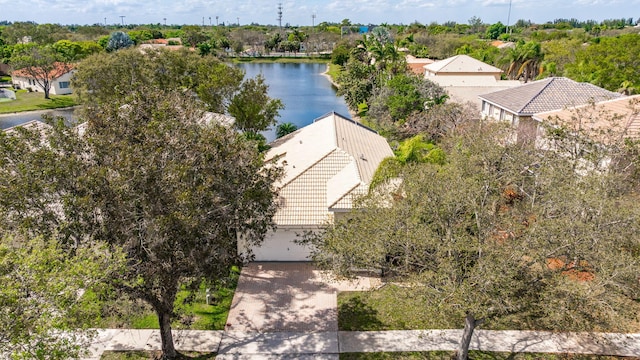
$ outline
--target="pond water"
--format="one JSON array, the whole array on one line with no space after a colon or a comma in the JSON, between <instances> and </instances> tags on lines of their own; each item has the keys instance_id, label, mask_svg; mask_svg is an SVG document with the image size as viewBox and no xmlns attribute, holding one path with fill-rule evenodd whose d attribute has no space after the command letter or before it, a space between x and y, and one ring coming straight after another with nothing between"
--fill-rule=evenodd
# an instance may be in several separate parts
<instances>
[{"instance_id":1,"label":"pond water","mask_svg":"<svg viewBox=\"0 0 640 360\"><path fill-rule=\"evenodd\" d=\"M265 82L269 85L269 97L280 99L285 105L285 109L281 110L278 123L290 122L300 128L311 123L317 118L330 112L334 111L346 117L350 117L347 106L343 98L336 96L336 90L327 77L322 74L327 68L326 63L241 63L236 65L245 71L247 77L254 77L260 73L265 78ZM275 140L275 128L264 133L268 141Z\"/></svg>"},{"instance_id":2,"label":"pond water","mask_svg":"<svg viewBox=\"0 0 640 360\"><path fill-rule=\"evenodd\" d=\"M343 98L336 96L336 90L327 77L322 74L328 66L323 63L241 63L236 65L243 69L248 77L254 77L260 73L265 78L265 82L269 85L269 97L280 99L285 105L285 109L281 110L278 123L291 122L300 128L311 123L317 118L330 112L334 111L346 117L350 117L347 106ZM44 112L54 116L63 116L68 119L72 118L73 110L56 110L50 111L35 112L4 115L0 115L0 130L35 119L39 119ZM268 141L275 140L275 127L264 134Z\"/></svg>"}]
</instances>

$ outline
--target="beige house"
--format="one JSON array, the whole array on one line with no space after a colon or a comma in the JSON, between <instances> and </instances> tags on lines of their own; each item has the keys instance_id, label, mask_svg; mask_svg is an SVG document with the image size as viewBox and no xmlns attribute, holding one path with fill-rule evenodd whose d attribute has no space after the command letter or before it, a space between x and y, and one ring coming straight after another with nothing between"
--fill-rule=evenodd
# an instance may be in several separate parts
<instances>
[{"instance_id":1,"label":"beige house","mask_svg":"<svg viewBox=\"0 0 640 360\"><path fill-rule=\"evenodd\" d=\"M354 198L367 192L369 184L380 162L393 154L385 138L368 128L336 113L329 113L313 123L271 143L271 147L266 156L266 161L274 160L285 169L285 175L277 185L280 190L279 197L279 209L274 218L278 230L269 234L261 245L251 249L256 261L307 261L311 249L295 243L298 236L306 231L312 231L346 213L352 208ZM247 245L240 239L238 246L239 252L245 255L248 251Z\"/></svg>"},{"instance_id":2,"label":"beige house","mask_svg":"<svg viewBox=\"0 0 640 360\"><path fill-rule=\"evenodd\" d=\"M435 62L424 66L425 72L425 79L435 82L446 90L452 100L461 103L470 102L480 106L481 103L477 96L490 92L512 88L521 85L520 81L505 80L501 80L502 70L466 55L458 55L450 58Z\"/></svg>"},{"instance_id":3,"label":"beige house","mask_svg":"<svg viewBox=\"0 0 640 360\"><path fill-rule=\"evenodd\" d=\"M561 126L575 132L581 132L594 139L604 143L617 142L627 138L640 139L640 95L623 97L580 106L534 114L532 119L540 124L547 124L552 127ZM546 147L544 129L540 125L536 140L537 147Z\"/></svg>"},{"instance_id":4,"label":"beige house","mask_svg":"<svg viewBox=\"0 0 640 360\"><path fill-rule=\"evenodd\" d=\"M481 112L483 119L490 119L496 121L504 121L510 123L517 131L516 135L519 142L525 142L534 140L539 132L539 123L533 119L534 114L584 105L588 103L620 98L621 94L609 91L588 83L580 83L564 77L554 77L532 82L510 89L493 92L479 96L481 102Z\"/></svg>"},{"instance_id":5,"label":"beige house","mask_svg":"<svg viewBox=\"0 0 640 360\"><path fill-rule=\"evenodd\" d=\"M71 78L74 72L72 65L60 63L56 63L54 68L45 76L38 76L38 80L31 74L23 69L19 70L13 71L11 75L14 88L19 89L26 89L37 92L44 92L42 81L41 78L50 83L50 94L55 95L63 95L72 93L71 82Z\"/></svg>"}]
</instances>

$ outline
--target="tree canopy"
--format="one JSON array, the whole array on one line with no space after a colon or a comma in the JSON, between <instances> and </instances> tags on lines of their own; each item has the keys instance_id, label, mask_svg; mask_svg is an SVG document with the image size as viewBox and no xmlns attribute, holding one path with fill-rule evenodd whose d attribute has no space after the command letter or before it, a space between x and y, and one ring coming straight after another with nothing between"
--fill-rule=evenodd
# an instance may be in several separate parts
<instances>
[{"instance_id":1,"label":"tree canopy","mask_svg":"<svg viewBox=\"0 0 640 360\"><path fill-rule=\"evenodd\" d=\"M640 61L637 56L632 55L640 51L640 34L627 34L616 37L606 37L601 38L575 53L575 61L565 66L567 76L577 81L589 82L612 91L618 91L622 86L625 81L631 82L631 86L640 86Z\"/></svg>"},{"instance_id":2,"label":"tree canopy","mask_svg":"<svg viewBox=\"0 0 640 360\"><path fill-rule=\"evenodd\" d=\"M346 218L326 227L323 233L307 238L316 246L313 258L325 267L347 276L357 269L380 269L404 283L416 297L424 299L426 306L436 306L443 315L466 321L466 329L460 346L459 359L465 358L473 328L483 322L494 322L506 316L516 316L539 329L591 330L622 327L621 319L633 315L633 302L640 290L636 275L640 267L638 233L640 229L640 213L628 174L615 171L603 173L591 167L575 166L583 161L560 153L538 151L515 144L502 144L505 133L484 128L474 128L463 136L450 137L440 145L446 152L446 163L412 163L402 169L399 176L402 180L400 187L380 186L363 199L360 206Z\"/></svg>"},{"instance_id":3,"label":"tree canopy","mask_svg":"<svg viewBox=\"0 0 640 360\"><path fill-rule=\"evenodd\" d=\"M164 357L176 358L170 326L174 314L173 307L180 284L192 290L203 281L213 283L228 276L230 266L242 261L236 247L238 235L258 244L273 224L271 219L275 211L273 183L280 174L277 168L264 168L263 159L253 143L233 129L217 123L205 123L204 109L220 106L240 89L241 74L223 64L183 54L142 53L124 50L104 56L96 56L78 68L78 75L74 80L85 106L80 116L87 122L79 129L68 128L60 121L45 135L20 129L30 141L18 146L3 136L8 145L1 147L3 164L0 174L0 210L3 230L28 234L52 234L72 250L103 243L114 249L122 249L126 255L127 266L123 274L112 279L112 284L133 298L140 299L150 304L159 318ZM206 98L214 94L225 94L223 99Z\"/></svg>"},{"instance_id":4,"label":"tree canopy","mask_svg":"<svg viewBox=\"0 0 640 360\"><path fill-rule=\"evenodd\" d=\"M83 293L104 282L107 278L118 275L124 262L119 254L105 255L109 253L104 246L90 247L77 251L72 258L57 241L40 238L31 239L3 237L0 241L0 280L3 285L0 289L0 353L14 359L45 359L49 360L75 358L85 355L86 347L93 334L87 330L88 320L100 314L86 313L78 305L78 299ZM60 335L62 330L69 330L64 337Z\"/></svg>"}]
</instances>

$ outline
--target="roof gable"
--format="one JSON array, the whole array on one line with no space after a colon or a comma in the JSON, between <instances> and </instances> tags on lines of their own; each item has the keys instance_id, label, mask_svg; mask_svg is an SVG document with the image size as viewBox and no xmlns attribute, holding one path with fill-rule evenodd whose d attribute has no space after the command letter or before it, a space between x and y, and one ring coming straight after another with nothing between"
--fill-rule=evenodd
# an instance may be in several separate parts
<instances>
[{"instance_id":1,"label":"roof gable","mask_svg":"<svg viewBox=\"0 0 640 360\"><path fill-rule=\"evenodd\" d=\"M609 91L588 83L580 83L564 77L553 77L532 82L513 88L478 96L482 99L499 106L517 115L532 115L536 113L561 109L570 106L577 106L586 104L592 101L600 101L613 99L621 97L623 95Z\"/></svg>"},{"instance_id":2,"label":"roof gable","mask_svg":"<svg viewBox=\"0 0 640 360\"><path fill-rule=\"evenodd\" d=\"M502 70L471 57L467 55L458 55L423 66L428 71L436 74L447 73L466 73L491 74L502 73Z\"/></svg>"},{"instance_id":3,"label":"roof gable","mask_svg":"<svg viewBox=\"0 0 640 360\"><path fill-rule=\"evenodd\" d=\"M374 131L356 122L333 112L317 119L311 124L275 141L266 156L267 161L274 160L285 169L285 174L279 183L281 205L274 219L278 225L318 225L331 216L330 208L336 203L347 197L360 187L368 185L381 161L393 153L386 140Z\"/></svg>"}]
</instances>

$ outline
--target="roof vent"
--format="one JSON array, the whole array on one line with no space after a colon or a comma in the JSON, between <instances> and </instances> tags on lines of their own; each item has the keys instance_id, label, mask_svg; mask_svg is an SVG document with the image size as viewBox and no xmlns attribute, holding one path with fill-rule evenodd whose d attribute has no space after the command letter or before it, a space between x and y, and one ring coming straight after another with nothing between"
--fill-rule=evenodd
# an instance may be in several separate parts
<instances>
[{"instance_id":1,"label":"roof vent","mask_svg":"<svg viewBox=\"0 0 640 360\"><path fill-rule=\"evenodd\" d=\"M364 154L361 154L360 157L361 160L366 161L367 161L367 160Z\"/></svg>"}]
</instances>

